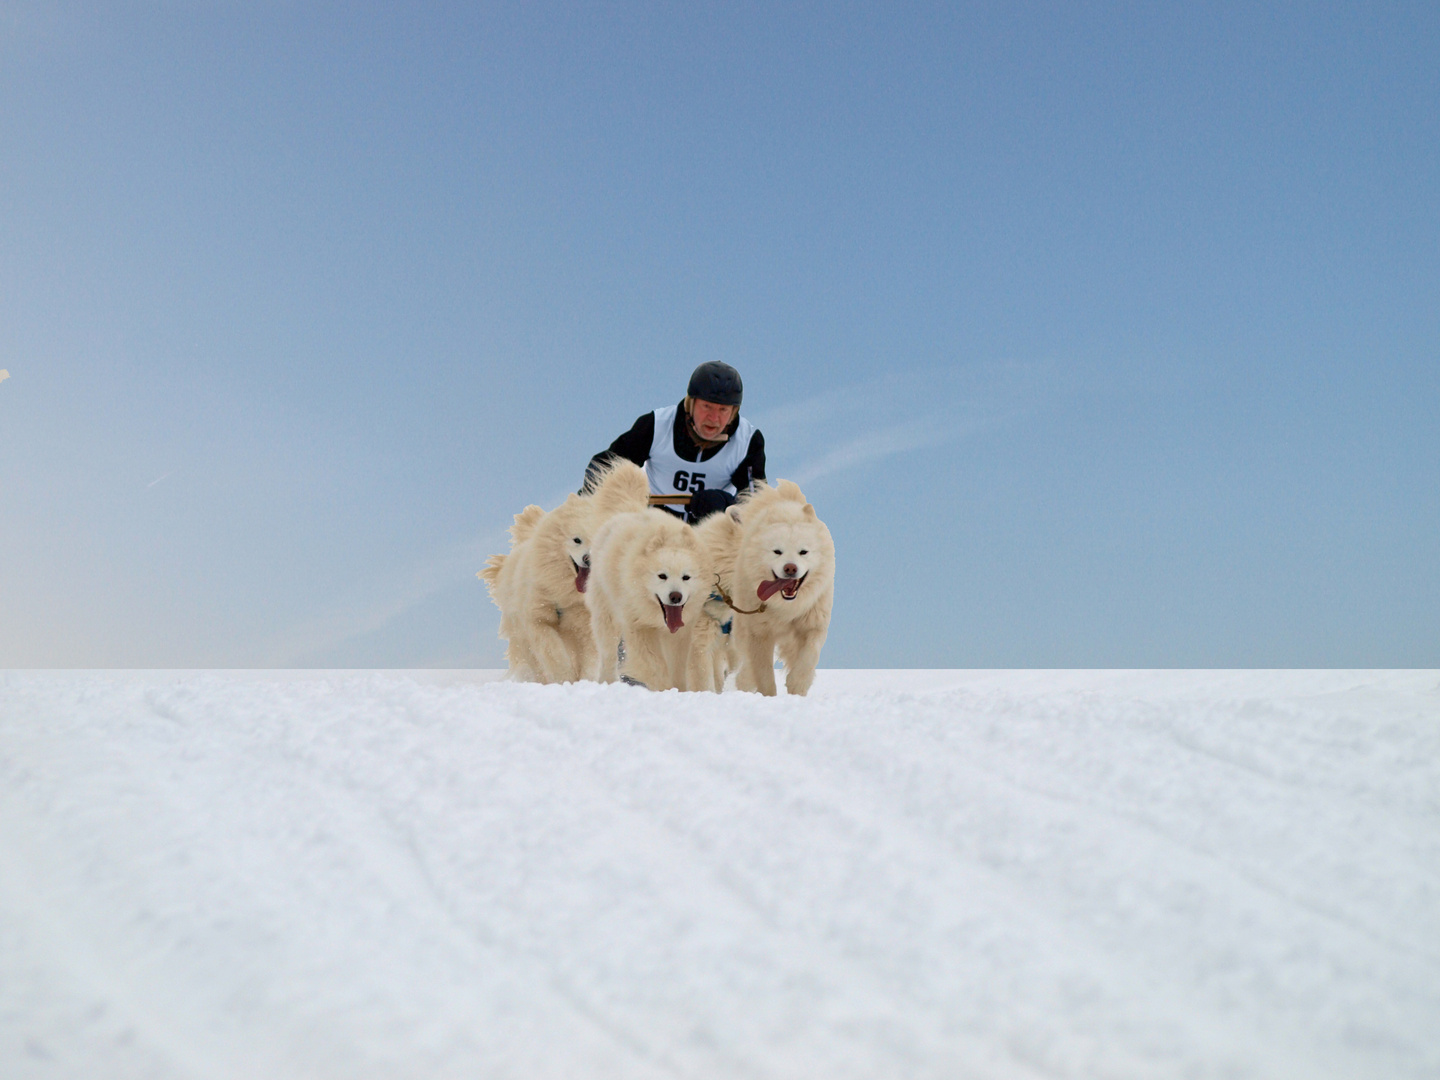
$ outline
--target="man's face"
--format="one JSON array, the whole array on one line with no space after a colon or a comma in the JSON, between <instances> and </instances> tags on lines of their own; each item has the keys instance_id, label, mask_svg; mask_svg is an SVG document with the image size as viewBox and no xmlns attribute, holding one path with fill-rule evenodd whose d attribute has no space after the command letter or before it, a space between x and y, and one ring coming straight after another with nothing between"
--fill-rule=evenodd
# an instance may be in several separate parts
<instances>
[{"instance_id":1,"label":"man's face","mask_svg":"<svg viewBox=\"0 0 1440 1080\"><path fill-rule=\"evenodd\" d=\"M738 407L718 404L697 398L693 400L692 413L692 421L697 432L707 441L717 439L734 418Z\"/></svg>"}]
</instances>

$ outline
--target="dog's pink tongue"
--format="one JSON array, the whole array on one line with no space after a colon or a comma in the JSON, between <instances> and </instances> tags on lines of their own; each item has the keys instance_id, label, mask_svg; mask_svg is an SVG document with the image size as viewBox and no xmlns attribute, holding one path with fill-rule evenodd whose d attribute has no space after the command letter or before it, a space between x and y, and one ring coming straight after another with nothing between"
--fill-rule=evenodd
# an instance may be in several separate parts
<instances>
[{"instance_id":1,"label":"dog's pink tongue","mask_svg":"<svg viewBox=\"0 0 1440 1080\"><path fill-rule=\"evenodd\" d=\"M662 605L666 624L669 631L673 634L683 627L683 605Z\"/></svg>"},{"instance_id":2,"label":"dog's pink tongue","mask_svg":"<svg viewBox=\"0 0 1440 1080\"><path fill-rule=\"evenodd\" d=\"M580 567L575 579L575 588L581 593L585 593L590 569L589 567Z\"/></svg>"},{"instance_id":3,"label":"dog's pink tongue","mask_svg":"<svg viewBox=\"0 0 1440 1080\"><path fill-rule=\"evenodd\" d=\"M781 590L786 584L785 580L772 578L772 579L761 582L757 589L757 594L760 600L766 601L777 592Z\"/></svg>"}]
</instances>

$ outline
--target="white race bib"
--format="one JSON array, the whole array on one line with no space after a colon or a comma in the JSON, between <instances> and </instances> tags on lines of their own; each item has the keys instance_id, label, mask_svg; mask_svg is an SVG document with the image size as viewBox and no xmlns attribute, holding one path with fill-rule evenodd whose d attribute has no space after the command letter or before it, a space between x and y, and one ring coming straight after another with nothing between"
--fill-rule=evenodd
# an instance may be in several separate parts
<instances>
[{"instance_id":1,"label":"white race bib","mask_svg":"<svg viewBox=\"0 0 1440 1080\"><path fill-rule=\"evenodd\" d=\"M675 452L673 432L678 405L654 411L655 425L654 439L645 466L651 495L690 494L708 488L720 488L734 495L737 491L731 480L733 474L747 457L750 440L756 427L741 416L737 429L713 457L701 462L685 461Z\"/></svg>"}]
</instances>

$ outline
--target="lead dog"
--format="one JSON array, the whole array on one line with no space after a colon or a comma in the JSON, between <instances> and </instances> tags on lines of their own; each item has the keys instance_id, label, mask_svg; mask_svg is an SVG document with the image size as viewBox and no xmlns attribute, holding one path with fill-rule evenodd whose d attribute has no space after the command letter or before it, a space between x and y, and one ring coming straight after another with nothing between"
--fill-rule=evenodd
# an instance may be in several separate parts
<instances>
[{"instance_id":1,"label":"lead dog","mask_svg":"<svg viewBox=\"0 0 1440 1080\"><path fill-rule=\"evenodd\" d=\"M773 662L777 653L786 670L786 693L804 696L813 683L818 658L827 635L833 604L835 557L832 537L796 484L782 479L775 488L763 483L723 515L714 515L696 527L718 567L720 596L728 598L734 609L731 634L740 663L736 688L771 695L777 694Z\"/></svg>"},{"instance_id":2,"label":"lead dog","mask_svg":"<svg viewBox=\"0 0 1440 1080\"><path fill-rule=\"evenodd\" d=\"M563 504L547 513L533 504L517 515L511 529L512 547L508 555L492 555L480 575L501 611L500 637L507 639L506 660L512 679L545 683L572 681L589 676L597 660L585 596L592 566L591 547L595 530L612 517L648 506L648 481L643 470L626 460L603 474L592 496L570 495Z\"/></svg>"},{"instance_id":3,"label":"lead dog","mask_svg":"<svg viewBox=\"0 0 1440 1080\"><path fill-rule=\"evenodd\" d=\"M594 568L588 600L598 657L596 675L600 682L613 682L618 676L654 689L706 690L712 688L709 647L715 624L700 613L709 594L710 566L704 549L693 529L661 510L649 509L615 516L597 532L592 554ZM625 643L623 664L616 657L621 640Z\"/></svg>"}]
</instances>

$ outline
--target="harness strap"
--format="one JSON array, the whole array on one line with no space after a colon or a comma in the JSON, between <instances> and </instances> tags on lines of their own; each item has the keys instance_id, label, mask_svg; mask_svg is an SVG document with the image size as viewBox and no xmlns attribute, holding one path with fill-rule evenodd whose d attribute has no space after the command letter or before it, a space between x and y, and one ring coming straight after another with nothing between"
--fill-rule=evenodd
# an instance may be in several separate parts
<instances>
[{"instance_id":1,"label":"harness strap","mask_svg":"<svg viewBox=\"0 0 1440 1080\"><path fill-rule=\"evenodd\" d=\"M767 608L766 602L762 601L756 609L749 610L738 607L724 590L717 573L715 583L715 591L711 596L722 601L732 610L741 614L754 614L763 613Z\"/></svg>"}]
</instances>

